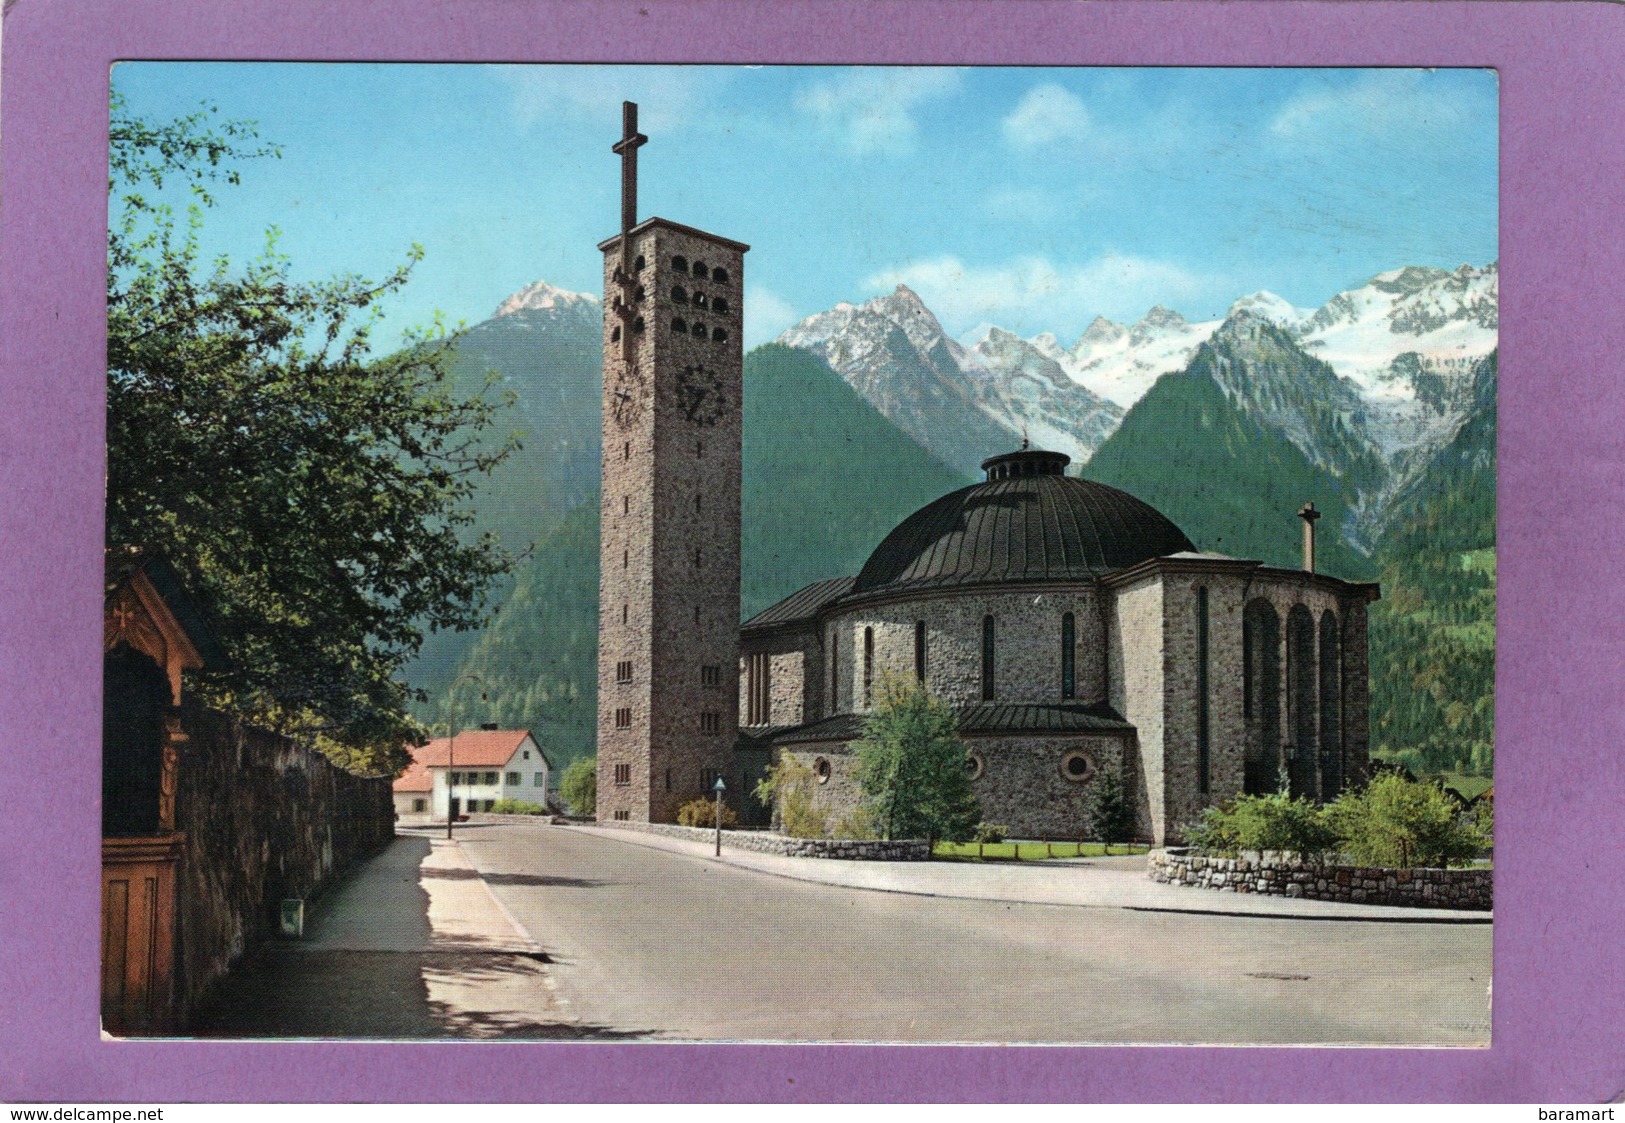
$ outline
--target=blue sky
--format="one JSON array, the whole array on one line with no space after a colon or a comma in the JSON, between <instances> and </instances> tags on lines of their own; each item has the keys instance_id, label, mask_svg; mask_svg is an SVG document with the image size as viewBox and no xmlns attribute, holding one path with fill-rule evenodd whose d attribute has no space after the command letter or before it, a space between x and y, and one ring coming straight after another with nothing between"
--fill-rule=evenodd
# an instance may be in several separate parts
<instances>
[{"instance_id":1,"label":"blue sky","mask_svg":"<svg viewBox=\"0 0 1625 1123\"><path fill-rule=\"evenodd\" d=\"M746 343L768 340L800 317L910 284L956 335L986 320L1026 335L1050 329L1069 344L1097 313L1129 323L1160 301L1197 320L1218 317L1234 298L1264 287L1306 307L1399 265L1483 264L1497 258L1496 75L1482 70L1011 69L147 63L120 63L112 79L133 113L156 120L181 115L208 99L227 117L254 119L283 158L251 162L205 220L205 249L247 259L273 224L298 276L382 275L419 242L427 256L388 313L380 344L442 312L450 322L484 320L507 295L539 279L575 291L599 291L599 242L618 224L620 101L641 103L640 218L657 215L747 242Z\"/></svg>"}]
</instances>

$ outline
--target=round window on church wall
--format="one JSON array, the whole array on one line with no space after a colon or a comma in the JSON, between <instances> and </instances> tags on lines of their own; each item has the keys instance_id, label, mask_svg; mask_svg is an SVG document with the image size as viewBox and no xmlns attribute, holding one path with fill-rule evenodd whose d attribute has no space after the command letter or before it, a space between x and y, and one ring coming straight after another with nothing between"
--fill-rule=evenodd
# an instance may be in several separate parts
<instances>
[{"instance_id":1,"label":"round window on church wall","mask_svg":"<svg viewBox=\"0 0 1625 1123\"><path fill-rule=\"evenodd\" d=\"M828 782L832 773L832 769L829 759L819 756L814 763L813 770L819 784L824 784Z\"/></svg>"},{"instance_id":2,"label":"round window on church wall","mask_svg":"<svg viewBox=\"0 0 1625 1123\"><path fill-rule=\"evenodd\" d=\"M1060 769L1063 777L1072 782L1082 782L1088 780L1094 773L1096 766L1094 761L1088 753L1081 750L1074 750L1067 753L1062 757Z\"/></svg>"},{"instance_id":3,"label":"round window on church wall","mask_svg":"<svg viewBox=\"0 0 1625 1123\"><path fill-rule=\"evenodd\" d=\"M985 769L984 761L979 755L972 753L967 756L967 763L970 779L973 781L981 777Z\"/></svg>"}]
</instances>

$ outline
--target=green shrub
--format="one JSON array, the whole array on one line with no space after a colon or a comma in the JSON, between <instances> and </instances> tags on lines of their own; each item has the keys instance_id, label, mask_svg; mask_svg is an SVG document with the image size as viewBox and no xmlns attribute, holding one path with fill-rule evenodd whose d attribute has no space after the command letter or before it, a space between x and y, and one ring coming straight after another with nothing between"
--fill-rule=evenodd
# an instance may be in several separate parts
<instances>
[{"instance_id":1,"label":"green shrub","mask_svg":"<svg viewBox=\"0 0 1625 1123\"><path fill-rule=\"evenodd\" d=\"M596 756L579 758L572 762L561 775L559 789L561 796L569 807L572 814L579 816L592 816L596 811Z\"/></svg>"},{"instance_id":2,"label":"green shrub","mask_svg":"<svg viewBox=\"0 0 1625 1123\"><path fill-rule=\"evenodd\" d=\"M859 807L839 820L831 831L832 837L841 839L862 840L875 840L880 837L869 809Z\"/></svg>"},{"instance_id":3,"label":"green shrub","mask_svg":"<svg viewBox=\"0 0 1625 1123\"><path fill-rule=\"evenodd\" d=\"M973 841L984 844L993 843L1002 843L1008 836L1008 828L1002 825L985 822L978 823L974 831Z\"/></svg>"},{"instance_id":4,"label":"green shrub","mask_svg":"<svg viewBox=\"0 0 1625 1123\"><path fill-rule=\"evenodd\" d=\"M1316 857L1338 847L1338 836L1323 811L1310 800L1293 798L1280 793L1239 797L1225 804L1204 811L1201 821L1190 833L1191 844L1207 853L1232 854L1244 850L1265 850L1288 851Z\"/></svg>"},{"instance_id":5,"label":"green shrub","mask_svg":"<svg viewBox=\"0 0 1625 1123\"><path fill-rule=\"evenodd\" d=\"M811 768L788 754L781 754L779 760L771 766L754 791L758 799L774 806L776 826L780 832L791 837L822 838L827 834L827 815L814 807L814 780Z\"/></svg>"},{"instance_id":6,"label":"green shrub","mask_svg":"<svg viewBox=\"0 0 1625 1123\"><path fill-rule=\"evenodd\" d=\"M508 799L496 800L491 809L492 813L509 814L538 815L547 813L547 809L541 805L534 802Z\"/></svg>"},{"instance_id":7,"label":"green shrub","mask_svg":"<svg viewBox=\"0 0 1625 1123\"><path fill-rule=\"evenodd\" d=\"M1344 794L1327 809L1327 815L1342 840L1342 848L1351 860L1362 865L1397 867L1443 867L1468 864L1489 842L1470 816L1465 815L1439 784L1420 782L1391 771L1377 774L1363 790Z\"/></svg>"},{"instance_id":8,"label":"green shrub","mask_svg":"<svg viewBox=\"0 0 1625 1123\"><path fill-rule=\"evenodd\" d=\"M677 816L678 823L685 826L715 828L717 813L715 800L701 797L690 801L680 807ZM737 826L738 818L737 813L724 802L721 808L721 824L725 829Z\"/></svg>"},{"instance_id":9,"label":"green shrub","mask_svg":"<svg viewBox=\"0 0 1625 1123\"><path fill-rule=\"evenodd\" d=\"M1107 844L1128 842L1133 836L1135 825L1135 810L1129 800L1125 784L1117 772L1108 768L1102 770L1092 783L1088 800L1091 829L1095 839Z\"/></svg>"}]
</instances>

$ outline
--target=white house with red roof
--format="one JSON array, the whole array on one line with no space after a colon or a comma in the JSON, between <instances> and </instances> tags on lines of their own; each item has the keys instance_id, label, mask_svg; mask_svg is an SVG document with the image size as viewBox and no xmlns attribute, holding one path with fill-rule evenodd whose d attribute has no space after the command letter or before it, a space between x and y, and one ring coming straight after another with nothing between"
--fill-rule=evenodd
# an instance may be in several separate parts
<instances>
[{"instance_id":1,"label":"white house with red roof","mask_svg":"<svg viewBox=\"0 0 1625 1123\"><path fill-rule=\"evenodd\" d=\"M448 798L458 814L491 810L498 800L515 800L547 806L552 764L528 730L478 730L461 731L453 738L439 738L412 750L413 762L393 784L396 811L403 815L426 813L443 820L447 815Z\"/></svg>"}]
</instances>

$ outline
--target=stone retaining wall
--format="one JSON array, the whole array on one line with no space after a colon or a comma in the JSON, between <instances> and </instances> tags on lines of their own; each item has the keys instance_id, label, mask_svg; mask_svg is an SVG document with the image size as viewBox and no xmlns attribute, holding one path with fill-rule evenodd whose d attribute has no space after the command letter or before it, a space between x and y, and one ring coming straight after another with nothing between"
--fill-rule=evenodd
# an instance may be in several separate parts
<instances>
[{"instance_id":1,"label":"stone retaining wall","mask_svg":"<svg viewBox=\"0 0 1625 1123\"><path fill-rule=\"evenodd\" d=\"M1487 869L1400 869L1315 864L1292 852L1245 852L1238 858L1211 857L1192 853L1187 847L1151 851L1148 857L1148 875L1156 882L1242 893L1262 893L1284 897L1396 906L1487 911L1492 908L1492 871Z\"/></svg>"},{"instance_id":2,"label":"stone retaining wall","mask_svg":"<svg viewBox=\"0 0 1625 1123\"><path fill-rule=\"evenodd\" d=\"M741 831L723 830L722 836L723 845L733 848L785 856L860 860L921 861L930 859L930 845L924 840L890 840L803 839L762 831ZM595 825L708 843L715 840L714 828L698 828L667 824L624 821L601 821Z\"/></svg>"}]
</instances>

